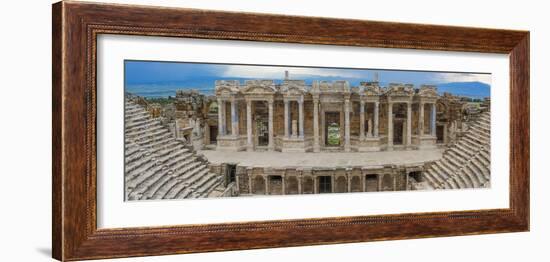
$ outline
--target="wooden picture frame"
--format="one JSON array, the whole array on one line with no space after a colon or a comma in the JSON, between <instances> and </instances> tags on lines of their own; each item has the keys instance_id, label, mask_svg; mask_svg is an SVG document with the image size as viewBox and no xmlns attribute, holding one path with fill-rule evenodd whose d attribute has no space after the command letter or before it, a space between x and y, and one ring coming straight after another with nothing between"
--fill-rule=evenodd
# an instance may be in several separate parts
<instances>
[{"instance_id":1,"label":"wooden picture frame","mask_svg":"<svg viewBox=\"0 0 550 262\"><path fill-rule=\"evenodd\" d=\"M53 73L52 88L53 164L52 200L53 208L52 235L53 257L60 261L154 255L340 243L528 231L529 227L529 32L491 29L304 17L211 11L187 9L74 2L60 2L53 5L53 40L52 53ZM509 54L510 60L510 207L505 209L324 218L256 222L113 229L97 229L96 168L96 42L99 34L112 34L257 41L431 50L476 52Z\"/></svg>"}]
</instances>

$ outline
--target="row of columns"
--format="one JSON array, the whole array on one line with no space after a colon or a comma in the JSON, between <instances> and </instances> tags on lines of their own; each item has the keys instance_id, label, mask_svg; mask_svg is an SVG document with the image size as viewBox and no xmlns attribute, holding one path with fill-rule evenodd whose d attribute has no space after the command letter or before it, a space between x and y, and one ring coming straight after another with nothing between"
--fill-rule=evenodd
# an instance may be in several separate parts
<instances>
[{"instance_id":1,"label":"row of columns","mask_svg":"<svg viewBox=\"0 0 550 262\"><path fill-rule=\"evenodd\" d=\"M342 175L334 175L330 175L306 176L311 179L312 183L313 191L312 193L317 194L319 193L319 177L324 176L329 176L331 179L331 191L333 194L336 190L336 182L339 177L342 177ZM359 178L362 193L367 191L367 184L366 175L348 175L350 174L344 176L346 180L346 184L347 192L352 192L352 179L355 177ZM286 194L286 182L287 176L281 175L267 175L259 175L263 177L265 194L268 195L270 191L270 178L273 176L281 176L281 194L284 195ZM382 191L382 180L384 175L392 175L390 174L372 174L376 176L377 183L376 187L376 191ZM255 179L252 178L258 176L248 175L248 193L253 194ZM292 176L296 178L297 184L298 194L303 194L303 176ZM393 177L392 186L395 191L396 187L395 177Z\"/></svg>"},{"instance_id":2,"label":"row of columns","mask_svg":"<svg viewBox=\"0 0 550 262\"><path fill-rule=\"evenodd\" d=\"M366 133L368 137L378 137L379 135L379 102L378 101L374 102L373 102L375 106L374 107L374 118L373 123L374 121L374 128L371 121L371 119L368 120L369 122L368 128ZM365 105L366 105L365 101L361 101L360 104L360 140L364 140L365 138Z\"/></svg>"},{"instance_id":3,"label":"row of columns","mask_svg":"<svg viewBox=\"0 0 550 262\"><path fill-rule=\"evenodd\" d=\"M351 151L350 134L350 116L351 102L348 96L344 101L344 118L345 122L344 127L344 151ZM313 96L314 110L313 114L314 118L313 125L314 123L314 151L320 151L319 138L319 121L318 117L319 113L319 101L318 97ZM368 127L369 136L379 137L379 102L376 100L374 108L374 128L371 124ZM360 139L364 141L365 135L365 101L361 100L360 103Z\"/></svg>"},{"instance_id":4,"label":"row of columns","mask_svg":"<svg viewBox=\"0 0 550 262\"><path fill-rule=\"evenodd\" d=\"M218 98L218 135L222 136L227 135L226 116L226 102L228 101ZM237 106L237 101L234 99L230 99L231 121L231 136L239 136L239 116Z\"/></svg>"},{"instance_id":5,"label":"row of columns","mask_svg":"<svg viewBox=\"0 0 550 262\"><path fill-rule=\"evenodd\" d=\"M226 119L226 102L228 101L218 98L218 135L223 136L227 134ZM252 104L253 100L246 99L247 131L247 150L252 151L254 147L253 145L252 118ZM239 136L239 117L236 99L230 99L231 107L231 136ZM273 118L273 100L267 100L268 104L268 131L269 135L268 150L274 150Z\"/></svg>"},{"instance_id":6,"label":"row of columns","mask_svg":"<svg viewBox=\"0 0 550 262\"><path fill-rule=\"evenodd\" d=\"M313 96L313 107L314 151L320 151L319 118L319 96ZM350 136L350 109L351 103L348 96L344 102L344 114L345 126L344 147L345 151L351 151ZM218 99L219 110L218 117L218 135L223 136L227 134L226 119L226 100ZM247 150L253 150L252 117L252 100L246 100L247 108ZM237 101L231 98L231 136L239 136L239 117L237 107ZM268 150L274 150L273 111L273 100L267 100L268 104L268 131L269 135ZM369 124L367 132L370 136L379 137L379 102L376 100L374 108L374 128ZM393 146L393 104L399 102L388 102L388 136L387 143L389 147ZM284 119L285 137L289 139L291 134L290 117L290 104L291 100L284 100ZM412 142L412 102L405 102L407 105L407 124L406 145L410 146ZM299 120L299 128L298 137L304 139L304 120L303 97L295 100L298 104ZM365 101L360 101L360 139L363 140L365 136ZM431 103L430 126L430 134L435 137L436 121L436 107L435 103ZM424 136L424 103L419 103L419 134Z\"/></svg>"},{"instance_id":7,"label":"row of columns","mask_svg":"<svg viewBox=\"0 0 550 262\"><path fill-rule=\"evenodd\" d=\"M304 136L304 114L303 101L303 97L301 97L296 100L295 100L298 104L298 126L299 124L298 134L295 134L291 132L292 130L290 112L291 112L290 107L290 102L293 100L285 99L284 102L284 126L285 132L284 134L285 138L296 137L296 136L303 140Z\"/></svg>"},{"instance_id":8,"label":"row of columns","mask_svg":"<svg viewBox=\"0 0 550 262\"><path fill-rule=\"evenodd\" d=\"M412 102L405 102L407 105L407 116L406 139L406 145L411 147L412 141ZM393 146L393 104L401 102L388 102L388 139L387 143L390 148ZM435 136L436 120L436 107L435 103L431 103L430 126L430 132L431 136ZM419 103L419 124L418 126L419 130L418 134L420 136L424 135L424 103Z\"/></svg>"},{"instance_id":9,"label":"row of columns","mask_svg":"<svg viewBox=\"0 0 550 262\"><path fill-rule=\"evenodd\" d=\"M434 103L429 103L431 104L430 125L430 135L432 136L436 136L436 104ZM421 102L419 105L419 123L418 128L419 128L418 132L421 136L425 134L424 127L424 117L425 119L424 112L424 103Z\"/></svg>"}]
</instances>

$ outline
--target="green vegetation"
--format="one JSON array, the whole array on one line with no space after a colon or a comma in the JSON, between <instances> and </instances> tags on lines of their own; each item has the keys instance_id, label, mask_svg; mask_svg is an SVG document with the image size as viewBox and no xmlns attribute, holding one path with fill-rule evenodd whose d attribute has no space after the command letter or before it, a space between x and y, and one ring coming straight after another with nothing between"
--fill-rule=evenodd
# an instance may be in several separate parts
<instances>
[{"instance_id":1,"label":"green vegetation","mask_svg":"<svg viewBox=\"0 0 550 262\"><path fill-rule=\"evenodd\" d=\"M330 146L338 146L340 143L340 129L338 125L334 124L327 126L327 135L328 139L327 144Z\"/></svg>"},{"instance_id":2,"label":"green vegetation","mask_svg":"<svg viewBox=\"0 0 550 262\"><path fill-rule=\"evenodd\" d=\"M167 97L169 98L145 98L148 103L157 103L164 106L165 105L171 104L175 102L175 98L171 96Z\"/></svg>"}]
</instances>

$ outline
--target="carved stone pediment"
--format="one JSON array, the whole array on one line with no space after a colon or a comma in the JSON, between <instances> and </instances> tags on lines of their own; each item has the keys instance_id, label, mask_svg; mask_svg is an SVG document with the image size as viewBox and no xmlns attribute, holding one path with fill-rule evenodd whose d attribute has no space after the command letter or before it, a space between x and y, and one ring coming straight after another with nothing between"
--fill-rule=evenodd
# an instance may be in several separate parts
<instances>
[{"instance_id":1,"label":"carved stone pediment","mask_svg":"<svg viewBox=\"0 0 550 262\"><path fill-rule=\"evenodd\" d=\"M318 82L318 87L320 92L349 92L351 91L350 86L348 81L342 80L338 80L333 82L326 81L322 81Z\"/></svg>"},{"instance_id":2,"label":"carved stone pediment","mask_svg":"<svg viewBox=\"0 0 550 262\"><path fill-rule=\"evenodd\" d=\"M228 96L234 93L235 93L235 92L231 90L232 89L225 87L221 87L223 88L216 89L216 95L221 96Z\"/></svg>"},{"instance_id":3,"label":"carved stone pediment","mask_svg":"<svg viewBox=\"0 0 550 262\"><path fill-rule=\"evenodd\" d=\"M307 87L304 80L285 80L281 86L281 92L285 94L286 95L301 95L307 92Z\"/></svg>"},{"instance_id":4,"label":"carved stone pediment","mask_svg":"<svg viewBox=\"0 0 550 262\"><path fill-rule=\"evenodd\" d=\"M414 95L414 89L412 85L408 84L404 85L405 84L390 83L390 84L386 91L386 95L389 96L410 96Z\"/></svg>"},{"instance_id":5,"label":"carved stone pediment","mask_svg":"<svg viewBox=\"0 0 550 262\"><path fill-rule=\"evenodd\" d=\"M273 94L277 92L277 88L273 80L247 80L246 82L245 80L245 86L240 90L245 94Z\"/></svg>"},{"instance_id":6,"label":"carved stone pediment","mask_svg":"<svg viewBox=\"0 0 550 262\"><path fill-rule=\"evenodd\" d=\"M369 82L361 82L360 85L358 92L360 95L365 96L378 96L383 92L378 84L379 83Z\"/></svg>"},{"instance_id":7,"label":"carved stone pediment","mask_svg":"<svg viewBox=\"0 0 550 262\"><path fill-rule=\"evenodd\" d=\"M215 91L216 95L226 95L238 93L240 84L238 80L217 80L215 83Z\"/></svg>"},{"instance_id":8,"label":"carved stone pediment","mask_svg":"<svg viewBox=\"0 0 550 262\"><path fill-rule=\"evenodd\" d=\"M422 85L419 90L418 93L419 96L428 97L438 97L437 88L435 85Z\"/></svg>"}]
</instances>

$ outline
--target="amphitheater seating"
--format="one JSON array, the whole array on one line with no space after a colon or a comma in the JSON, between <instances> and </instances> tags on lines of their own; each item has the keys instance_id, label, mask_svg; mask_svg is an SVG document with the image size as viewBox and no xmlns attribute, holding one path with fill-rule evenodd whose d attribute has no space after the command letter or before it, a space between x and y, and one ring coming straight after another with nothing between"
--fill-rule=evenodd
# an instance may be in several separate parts
<instances>
[{"instance_id":1,"label":"amphitheater seating","mask_svg":"<svg viewBox=\"0 0 550 262\"><path fill-rule=\"evenodd\" d=\"M466 131L462 137L458 138L456 142L444 151L442 158L431 164L425 172L423 177L433 189L451 189L470 188L489 187L490 183L490 112L483 112L475 121L470 124L470 128Z\"/></svg>"},{"instance_id":2,"label":"amphitheater seating","mask_svg":"<svg viewBox=\"0 0 550 262\"><path fill-rule=\"evenodd\" d=\"M191 149L185 146L184 142L176 139L171 131L160 123L158 119L153 119L144 107L134 102L130 97L125 100L125 194L126 200L169 199L212 197L219 193L222 186L222 179L209 171L207 159L198 155Z\"/></svg>"}]
</instances>

